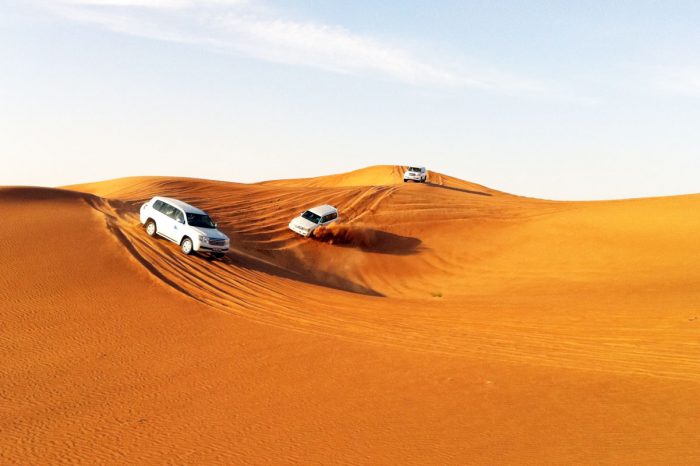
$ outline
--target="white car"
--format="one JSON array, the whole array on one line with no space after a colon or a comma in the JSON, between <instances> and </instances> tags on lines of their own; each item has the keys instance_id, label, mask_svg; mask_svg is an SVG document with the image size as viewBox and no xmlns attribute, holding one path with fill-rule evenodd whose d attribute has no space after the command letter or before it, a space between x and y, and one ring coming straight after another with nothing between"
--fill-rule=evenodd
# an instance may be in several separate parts
<instances>
[{"instance_id":1,"label":"white car","mask_svg":"<svg viewBox=\"0 0 700 466\"><path fill-rule=\"evenodd\" d=\"M330 205L319 205L303 212L297 217L291 220L288 226L293 231L305 237L308 237L312 235L314 230L320 226L325 226L337 221L339 219L338 214L338 210L334 207Z\"/></svg>"},{"instance_id":2,"label":"white car","mask_svg":"<svg viewBox=\"0 0 700 466\"><path fill-rule=\"evenodd\" d=\"M142 206L140 210L140 222L145 226L147 234L151 236L159 235L180 245L182 252L187 255L197 252L211 254L216 257L222 257L229 248L230 240L225 234L218 230L217 225L205 212L186 203L178 200L165 197L156 196Z\"/></svg>"},{"instance_id":3,"label":"white car","mask_svg":"<svg viewBox=\"0 0 700 466\"><path fill-rule=\"evenodd\" d=\"M427 179L427 171L425 167L409 167L405 172L403 176L403 181L406 182L411 181L416 182L425 183Z\"/></svg>"}]
</instances>

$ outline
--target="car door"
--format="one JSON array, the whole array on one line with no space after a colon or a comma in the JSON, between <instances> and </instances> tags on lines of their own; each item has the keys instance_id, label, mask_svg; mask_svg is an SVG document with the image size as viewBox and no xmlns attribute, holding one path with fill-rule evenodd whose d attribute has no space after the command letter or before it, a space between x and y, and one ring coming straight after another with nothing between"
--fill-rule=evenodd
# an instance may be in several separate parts
<instances>
[{"instance_id":1,"label":"car door","mask_svg":"<svg viewBox=\"0 0 700 466\"><path fill-rule=\"evenodd\" d=\"M165 209L167 204L161 200L156 200L153 205L153 210L151 216L156 223L157 231L159 235L168 237L168 231L170 220L168 216L164 214Z\"/></svg>"},{"instance_id":2,"label":"car door","mask_svg":"<svg viewBox=\"0 0 700 466\"><path fill-rule=\"evenodd\" d=\"M160 217L157 221L158 232L162 235L172 240L176 240L175 235L175 214L179 209L164 201L160 211Z\"/></svg>"},{"instance_id":3,"label":"car door","mask_svg":"<svg viewBox=\"0 0 700 466\"><path fill-rule=\"evenodd\" d=\"M176 241L179 244L185 234L185 215L183 211L178 208L176 208L173 214L173 231L172 239Z\"/></svg>"}]
</instances>

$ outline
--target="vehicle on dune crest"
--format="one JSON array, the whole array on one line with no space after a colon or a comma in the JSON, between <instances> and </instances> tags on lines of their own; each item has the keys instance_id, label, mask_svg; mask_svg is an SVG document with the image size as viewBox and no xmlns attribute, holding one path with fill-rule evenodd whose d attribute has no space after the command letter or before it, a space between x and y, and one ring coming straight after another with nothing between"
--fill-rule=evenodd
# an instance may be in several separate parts
<instances>
[{"instance_id":1,"label":"vehicle on dune crest","mask_svg":"<svg viewBox=\"0 0 700 466\"><path fill-rule=\"evenodd\" d=\"M338 211L334 206L328 205L319 205L303 212L297 217L291 220L288 226L293 231L305 237L311 236L316 229L321 226L326 226L339 220Z\"/></svg>"},{"instance_id":2,"label":"vehicle on dune crest","mask_svg":"<svg viewBox=\"0 0 700 466\"><path fill-rule=\"evenodd\" d=\"M140 217L141 224L145 225L146 231L149 236L159 235L179 245L184 254L189 255L194 252L207 253L219 258L223 257L224 253L228 251L230 242L229 238L219 230L217 225L204 211L179 200L165 197L156 196L141 206Z\"/></svg>"},{"instance_id":3,"label":"vehicle on dune crest","mask_svg":"<svg viewBox=\"0 0 700 466\"><path fill-rule=\"evenodd\" d=\"M422 183L425 183L427 179L427 171L425 167L415 167L411 166L404 172L403 179L404 183L410 181Z\"/></svg>"}]
</instances>

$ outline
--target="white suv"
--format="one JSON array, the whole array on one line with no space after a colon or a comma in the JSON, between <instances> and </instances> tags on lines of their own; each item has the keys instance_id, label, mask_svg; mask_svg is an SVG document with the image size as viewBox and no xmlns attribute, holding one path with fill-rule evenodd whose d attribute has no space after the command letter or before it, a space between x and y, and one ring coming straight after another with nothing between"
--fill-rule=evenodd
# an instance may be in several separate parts
<instances>
[{"instance_id":1,"label":"white suv","mask_svg":"<svg viewBox=\"0 0 700 466\"><path fill-rule=\"evenodd\" d=\"M211 254L216 257L222 257L228 251L230 240L225 234L218 230L217 226L205 212L179 200L164 197L156 196L141 207L140 212L140 222L145 226L147 234L153 237L157 234L180 245L182 252L188 255L196 251Z\"/></svg>"},{"instance_id":2,"label":"white suv","mask_svg":"<svg viewBox=\"0 0 700 466\"><path fill-rule=\"evenodd\" d=\"M425 183L427 179L427 171L425 167L409 167L405 172L403 176L404 182L412 181L416 182Z\"/></svg>"},{"instance_id":3,"label":"white suv","mask_svg":"<svg viewBox=\"0 0 700 466\"><path fill-rule=\"evenodd\" d=\"M312 208L300 214L299 216L292 219L288 226L293 231L305 237L308 237L312 235L314 230L320 226L325 226L337 221L338 219L338 210L334 207L330 205L320 205Z\"/></svg>"}]
</instances>

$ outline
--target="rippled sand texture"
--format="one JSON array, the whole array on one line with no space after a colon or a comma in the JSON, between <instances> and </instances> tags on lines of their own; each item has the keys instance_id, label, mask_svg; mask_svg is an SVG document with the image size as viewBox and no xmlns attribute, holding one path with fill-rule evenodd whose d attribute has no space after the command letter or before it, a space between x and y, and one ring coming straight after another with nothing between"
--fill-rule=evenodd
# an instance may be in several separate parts
<instances>
[{"instance_id":1,"label":"rippled sand texture","mask_svg":"<svg viewBox=\"0 0 700 466\"><path fill-rule=\"evenodd\" d=\"M178 178L129 178L59 189L0 187L0 245L2 252L0 283L0 464L238 464L699 464L700 452L700 195L603 202L553 202L514 196L434 172L428 184L403 184L403 167L379 166L327 177L245 184ZM154 195L172 196L206 209L231 238L232 250L223 260L183 256L175 244L147 236L137 220L140 204ZM304 209L325 202L340 209L341 223L304 240L287 229L288 220Z\"/></svg>"}]
</instances>

